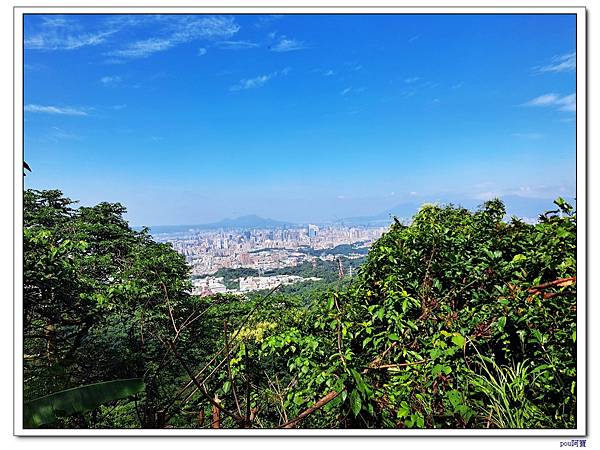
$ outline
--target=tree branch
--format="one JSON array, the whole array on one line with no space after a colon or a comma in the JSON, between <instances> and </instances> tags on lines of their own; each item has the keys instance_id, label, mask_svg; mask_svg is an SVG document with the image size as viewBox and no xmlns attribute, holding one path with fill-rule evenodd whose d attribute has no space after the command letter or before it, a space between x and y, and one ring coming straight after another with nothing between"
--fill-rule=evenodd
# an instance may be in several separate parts
<instances>
[{"instance_id":1,"label":"tree branch","mask_svg":"<svg viewBox=\"0 0 600 450\"><path fill-rule=\"evenodd\" d=\"M332 391L320 399L312 406L301 413L295 418L291 420L279 427L280 428L294 428L297 424L303 420L308 416L318 410L337 397L341 392Z\"/></svg>"}]
</instances>

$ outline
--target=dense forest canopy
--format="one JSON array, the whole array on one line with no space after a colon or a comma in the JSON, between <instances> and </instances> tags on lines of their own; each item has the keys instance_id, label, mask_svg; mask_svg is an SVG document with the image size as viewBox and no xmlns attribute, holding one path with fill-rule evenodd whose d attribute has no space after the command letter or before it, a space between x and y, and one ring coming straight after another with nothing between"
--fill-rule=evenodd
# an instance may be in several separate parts
<instances>
[{"instance_id":1,"label":"dense forest canopy","mask_svg":"<svg viewBox=\"0 0 600 450\"><path fill-rule=\"evenodd\" d=\"M220 427L279 428L574 428L576 424L576 212L562 198L556 201L557 210L544 213L535 225L513 218L506 222L503 202L491 200L474 212L455 206L424 205L407 226L397 222L372 246L361 269L352 280L328 280L312 290L201 297L191 295L190 272L184 258L168 245L154 242L147 230L133 231L123 217L125 207L105 202L93 207L79 207L60 192L27 190L24 194L24 399L31 410L40 404L31 401L70 389L93 384L96 395L111 380L142 380L137 389L113 396L99 395L99 402L65 412L35 426L67 428L200 428Z\"/></svg>"}]
</instances>

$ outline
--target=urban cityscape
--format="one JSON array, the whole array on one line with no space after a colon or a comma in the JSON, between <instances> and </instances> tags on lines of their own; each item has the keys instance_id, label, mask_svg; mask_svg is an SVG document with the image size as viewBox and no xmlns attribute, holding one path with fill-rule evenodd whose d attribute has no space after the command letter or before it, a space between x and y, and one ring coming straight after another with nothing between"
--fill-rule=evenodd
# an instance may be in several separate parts
<instances>
[{"instance_id":1,"label":"urban cityscape","mask_svg":"<svg viewBox=\"0 0 600 450\"><path fill-rule=\"evenodd\" d=\"M352 227L341 225L318 226L312 223L305 226L295 226L287 228L255 229L233 229L205 230L197 228L191 228L185 231L154 233L156 241L172 243L174 249L185 257L192 270L193 294L210 295L214 293L240 293L273 288L280 284L284 285L310 281L319 281L317 277L303 277L283 274L262 276L266 272L277 269L292 268L306 262L314 263L318 260L325 261L334 261L342 257L346 259L358 259L364 257L370 245L386 231L387 227ZM246 268L257 270L258 276L239 277L239 286L234 289L227 289L223 278L214 274L221 269L237 269Z\"/></svg>"}]
</instances>

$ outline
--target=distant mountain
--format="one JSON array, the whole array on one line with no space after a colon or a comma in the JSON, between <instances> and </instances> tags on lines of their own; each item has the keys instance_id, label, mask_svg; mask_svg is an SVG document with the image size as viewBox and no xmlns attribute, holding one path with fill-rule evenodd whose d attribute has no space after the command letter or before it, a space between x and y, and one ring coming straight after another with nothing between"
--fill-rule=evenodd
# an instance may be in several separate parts
<instances>
[{"instance_id":1,"label":"distant mountain","mask_svg":"<svg viewBox=\"0 0 600 450\"><path fill-rule=\"evenodd\" d=\"M341 219L337 222L349 225L374 226L385 226L391 224L393 216L402 219L411 219L418 211L424 203L452 204L456 206L461 206L470 210L476 210L485 201L474 199L463 199L459 201L443 200L438 199L436 200L424 200L421 202L406 202L398 205L388 210L372 216L361 216ZM507 217L516 216L522 218L537 219L539 215L547 211L556 209L556 205L552 204L554 199L547 199L531 198L515 196L505 196L500 198L504 202L507 212ZM568 197L567 201L575 207L575 200Z\"/></svg>"},{"instance_id":2,"label":"distant mountain","mask_svg":"<svg viewBox=\"0 0 600 450\"><path fill-rule=\"evenodd\" d=\"M196 230L240 229L264 229L287 228L295 226L295 224L288 222L279 221L272 219L260 217L256 215L248 215L240 217L224 219L220 221L211 223L190 225L163 225L150 227L151 234L166 234L192 232Z\"/></svg>"},{"instance_id":3,"label":"distant mountain","mask_svg":"<svg viewBox=\"0 0 600 450\"><path fill-rule=\"evenodd\" d=\"M247 215L232 219L224 219L218 222L203 225L204 228L217 229L221 228L226 229L233 229L237 228L244 229L258 229L265 228L263 229L278 228L286 228L296 225L290 222L286 222L262 217L255 215Z\"/></svg>"}]
</instances>

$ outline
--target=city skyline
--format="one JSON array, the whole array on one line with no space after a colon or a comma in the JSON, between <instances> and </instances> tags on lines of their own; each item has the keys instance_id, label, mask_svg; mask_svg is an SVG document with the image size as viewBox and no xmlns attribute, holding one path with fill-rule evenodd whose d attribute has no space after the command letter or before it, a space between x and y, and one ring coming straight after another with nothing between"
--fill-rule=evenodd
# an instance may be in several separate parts
<instances>
[{"instance_id":1,"label":"city skyline","mask_svg":"<svg viewBox=\"0 0 600 450\"><path fill-rule=\"evenodd\" d=\"M105 201L121 202L128 210L128 218L133 225L168 225L208 223L251 214L294 222L327 222L346 217L375 215L401 204L436 200L472 203L498 196L542 200L575 195L575 16L563 15L317 15L182 15L178 16L120 15L26 15L25 20L25 158L34 170L25 180L26 188L57 189L87 205Z\"/></svg>"}]
</instances>

